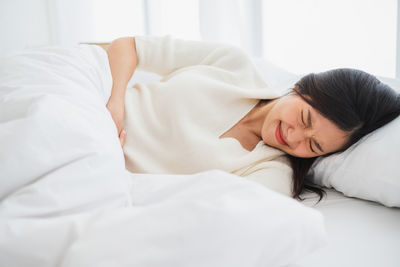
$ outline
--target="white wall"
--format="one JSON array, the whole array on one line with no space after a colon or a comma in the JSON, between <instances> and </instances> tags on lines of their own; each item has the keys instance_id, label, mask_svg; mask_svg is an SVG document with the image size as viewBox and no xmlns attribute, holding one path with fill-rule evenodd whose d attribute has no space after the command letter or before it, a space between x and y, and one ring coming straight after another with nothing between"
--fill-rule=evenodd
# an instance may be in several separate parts
<instances>
[{"instance_id":1,"label":"white wall","mask_svg":"<svg viewBox=\"0 0 400 267\"><path fill-rule=\"evenodd\" d=\"M292 72L299 74L326 70L334 68L347 67L360 69L381 76L395 77L396 57L397 7L397 0L300 0L265 0L263 8L264 30L264 56L276 64Z\"/></svg>"},{"instance_id":2,"label":"white wall","mask_svg":"<svg viewBox=\"0 0 400 267\"><path fill-rule=\"evenodd\" d=\"M58 31L54 33L59 44L74 44L82 42L107 42L122 36L130 36L144 33L143 4L143 0L48 0L52 3L50 7L54 16L54 22Z\"/></svg>"},{"instance_id":3,"label":"white wall","mask_svg":"<svg viewBox=\"0 0 400 267\"><path fill-rule=\"evenodd\" d=\"M83 42L108 42L118 37L139 34L144 34L143 4L143 0L30 0L0 0L0 55L3 55L11 51L31 47L43 45L66 45L77 44Z\"/></svg>"},{"instance_id":4,"label":"white wall","mask_svg":"<svg viewBox=\"0 0 400 267\"><path fill-rule=\"evenodd\" d=\"M0 55L8 52L14 50L41 45L52 43L50 31L47 8L47 0L32 0L28 1L24 0L0 0Z\"/></svg>"}]
</instances>

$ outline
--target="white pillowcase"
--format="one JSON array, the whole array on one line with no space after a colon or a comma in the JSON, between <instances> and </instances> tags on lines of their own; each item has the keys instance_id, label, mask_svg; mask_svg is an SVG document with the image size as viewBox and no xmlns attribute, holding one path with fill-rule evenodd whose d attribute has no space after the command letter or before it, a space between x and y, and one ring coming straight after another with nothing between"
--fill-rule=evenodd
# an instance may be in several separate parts
<instances>
[{"instance_id":1,"label":"white pillowcase","mask_svg":"<svg viewBox=\"0 0 400 267\"><path fill-rule=\"evenodd\" d=\"M342 153L319 159L315 162L309 173L309 178L316 184L327 187L332 187L350 197L355 197L378 202L389 207L400 207L400 170L399 166L400 154L400 118L397 119L388 124L365 137L346 151ZM256 65L267 84L281 90L282 93L293 86L302 76L288 72L263 59L254 59ZM390 86L398 92L400 91L400 80L383 77L376 77L380 80Z\"/></svg>"}]
</instances>

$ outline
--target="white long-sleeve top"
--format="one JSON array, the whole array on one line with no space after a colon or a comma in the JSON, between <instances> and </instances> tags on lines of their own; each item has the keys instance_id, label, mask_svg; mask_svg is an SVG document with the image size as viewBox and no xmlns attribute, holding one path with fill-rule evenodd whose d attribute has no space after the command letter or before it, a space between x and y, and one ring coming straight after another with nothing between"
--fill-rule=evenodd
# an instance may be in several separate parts
<instances>
[{"instance_id":1,"label":"white long-sleeve top","mask_svg":"<svg viewBox=\"0 0 400 267\"><path fill-rule=\"evenodd\" d=\"M139 173L190 174L212 169L220 169L260 183L271 189L291 196L292 178L292 171L287 158L283 152L269 146L260 141L253 151L247 151L235 138L218 138L239 121L262 99L272 99L279 96L278 92L270 88L260 76L250 57L240 49L224 44L176 39L169 36L135 36L138 61L137 70L153 72L163 76L160 81L145 84L141 83L136 84L131 88L127 88L125 102L125 119L124 124L127 134L124 150L127 170Z\"/></svg>"}]
</instances>

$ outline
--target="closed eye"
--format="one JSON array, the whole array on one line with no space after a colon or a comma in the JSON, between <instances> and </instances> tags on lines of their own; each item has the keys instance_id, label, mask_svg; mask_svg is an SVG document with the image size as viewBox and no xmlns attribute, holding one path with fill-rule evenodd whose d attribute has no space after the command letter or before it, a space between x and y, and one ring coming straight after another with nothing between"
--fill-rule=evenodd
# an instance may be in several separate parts
<instances>
[{"instance_id":1,"label":"closed eye","mask_svg":"<svg viewBox=\"0 0 400 267\"><path fill-rule=\"evenodd\" d=\"M304 126L305 127L307 127L304 121L303 114L303 109L301 112L301 119ZM316 154L317 153L313 150L312 146L312 143L310 139L309 146L311 151Z\"/></svg>"},{"instance_id":2,"label":"closed eye","mask_svg":"<svg viewBox=\"0 0 400 267\"><path fill-rule=\"evenodd\" d=\"M305 127L306 127L303 117L303 109L301 112L301 119L304 126Z\"/></svg>"}]
</instances>

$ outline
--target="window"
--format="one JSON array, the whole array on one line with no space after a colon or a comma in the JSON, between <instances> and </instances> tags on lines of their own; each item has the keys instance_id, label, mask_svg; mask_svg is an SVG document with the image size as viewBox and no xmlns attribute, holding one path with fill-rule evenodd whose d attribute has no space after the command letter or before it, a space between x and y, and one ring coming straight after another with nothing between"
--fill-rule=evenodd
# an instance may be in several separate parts
<instances>
[{"instance_id":1,"label":"window","mask_svg":"<svg viewBox=\"0 0 400 267\"><path fill-rule=\"evenodd\" d=\"M322 71L333 68L344 67L357 68L379 76L395 77L396 63L397 0L327 0L323 1L315 0L264 0L263 5L263 56L278 65L292 72L299 74Z\"/></svg>"}]
</instances>

